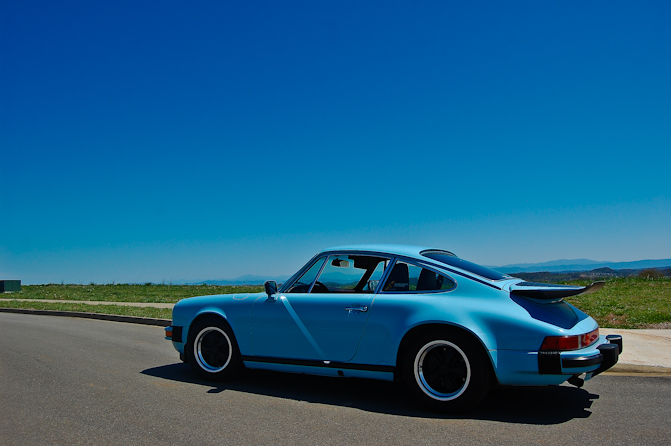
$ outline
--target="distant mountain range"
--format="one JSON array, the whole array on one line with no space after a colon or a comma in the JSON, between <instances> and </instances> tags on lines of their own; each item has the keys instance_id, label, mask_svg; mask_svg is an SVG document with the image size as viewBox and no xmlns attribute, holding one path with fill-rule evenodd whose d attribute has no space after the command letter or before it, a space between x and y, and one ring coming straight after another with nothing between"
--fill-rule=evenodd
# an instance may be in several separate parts
<instances>
[{"instance_id":1,"label":"distant mountain range","mask_svg":"<svg viewBox=\"0 0 671 446\"><path fill-rule=\"evenodd\" d=\"M563 272L593 270L599 268L610 268L614 270L625 269L637 269L652 268L671 267L671 259L649 260L643 260L628 262L609 262L597 261L586 259L575 259L573 260L558 260L532 264L526 263L489 267L504 273L535 272Z\"/></svg>"},{"instance_id":2,"label":"distant mountain range","mask_svg":"<svg viewBox=\"0 0 671 446\"><path fill-rule=\"evenodd\" d=\"M487 266L490 268L507 274L534 272L560 272L587 271L599 268L610 268L614 270L627 269L637 269L671 267L671 259L649 260L644 260L629 262L609 262L597 261L586 259L574 259L572 260L557 260L539 263L529 263L513 264L501 266ZM273 280L279 283L283 283L291 277L290 275L272 276L245 275L233 279L188 281L181 281L171 282L174 284L197 284L220 285L257 285L262 284L266 281Z\"/></svg>"},{"instance_id":3,"label":"distant mountain range","mask_svg":"<svg viewBox=\"0 0 671 446\"><path fill-rule=\"evenodd\" d=\"M278 283L282 283L291 277L290 275L276 276L267 276L246 275L228 280L213 280L191 281L183 281L171 282L174 284L185 284L192 285L196 284L219 285L257 285L262 284L269 280L274 281Z\"/></svg>"}]
</instances>

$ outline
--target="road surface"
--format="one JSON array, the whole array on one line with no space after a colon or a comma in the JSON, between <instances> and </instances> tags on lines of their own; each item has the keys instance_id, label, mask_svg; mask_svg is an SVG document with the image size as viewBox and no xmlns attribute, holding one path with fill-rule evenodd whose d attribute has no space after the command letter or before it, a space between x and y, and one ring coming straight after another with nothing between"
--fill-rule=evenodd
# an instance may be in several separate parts
<instances>
[{"instance_id":1,"label":"road surface","mask_svg":"<svg viewBox=\"0 0 671 446\"><path fill-rule=\"evenodd\" d=\"M203 444L322 444L326 445L361 444L402 444L425 445L448 444L666 444L671 436L671 377L600 376L586 383L584 388L564 387L495 389L477 410L457 416L431 413L417 406L393 383L251 371L232 383L214 384L198 380L187 365L180 363L171 344L163 339L163 328L96 320L0 313L0 445L52 444L136 444L140 445Z\"/></svg>"}]
</instances>

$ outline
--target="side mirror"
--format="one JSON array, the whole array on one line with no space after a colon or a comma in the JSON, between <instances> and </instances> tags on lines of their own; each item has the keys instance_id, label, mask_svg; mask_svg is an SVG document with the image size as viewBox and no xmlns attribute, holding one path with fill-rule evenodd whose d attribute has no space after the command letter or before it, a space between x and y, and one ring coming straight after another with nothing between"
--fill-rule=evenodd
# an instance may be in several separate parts
<instances>
[{"instance_id":1,"label":"side mirror","mask_svg":"<svg viewBox=\"0 0 671 446\"><path fill-rule=\"evenodd\" d=\"M264 285L265 287L265 291L269 298L273 297L271 296L277 293L277 283L274 281L266 281Z\"/></svg>"}]
</instances>

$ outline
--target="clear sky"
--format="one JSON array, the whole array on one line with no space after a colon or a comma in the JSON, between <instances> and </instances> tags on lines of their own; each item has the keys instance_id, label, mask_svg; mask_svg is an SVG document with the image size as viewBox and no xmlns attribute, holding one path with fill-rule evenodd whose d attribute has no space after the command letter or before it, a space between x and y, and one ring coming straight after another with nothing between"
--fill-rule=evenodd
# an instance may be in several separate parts
<instances>
[{"instance_id":1,"label":"clear sky","mask_svg":"<svg viewBox=\"0 0 671 446\"><path fill-rule=\"evenodd\" d=\"M447 249L468 260L489 265L583 258L618 261L671 258L671 2L665 1L263 1L0 1L0 279L22 279L24 283L132 282L234 278L243 275L290 275L321 248L348 243L408 243Z\"/></svg>"}]
</instances>

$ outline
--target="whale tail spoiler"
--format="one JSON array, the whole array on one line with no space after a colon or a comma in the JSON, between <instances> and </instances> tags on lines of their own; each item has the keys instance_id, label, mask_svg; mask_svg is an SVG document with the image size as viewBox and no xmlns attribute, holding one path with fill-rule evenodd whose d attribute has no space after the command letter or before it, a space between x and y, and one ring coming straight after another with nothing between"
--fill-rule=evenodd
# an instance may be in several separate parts
<instances>
[{"instance_id":1,"label":"whale tail spoiler","mask_svg":"<svg viewBox=\"0 0 671 446\"><path fill-rule=\"evenodd\" d=\"M521 282L510 286L510 293L518 296L535 299L556 301L571 296L594 293L599 290L605 285L605 281L597 281L588 286L576 286L553 284L529 282Z\"/></svg>"}]
</instances>

